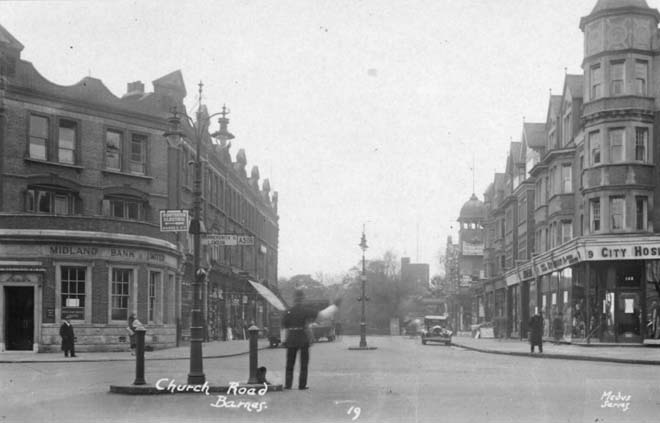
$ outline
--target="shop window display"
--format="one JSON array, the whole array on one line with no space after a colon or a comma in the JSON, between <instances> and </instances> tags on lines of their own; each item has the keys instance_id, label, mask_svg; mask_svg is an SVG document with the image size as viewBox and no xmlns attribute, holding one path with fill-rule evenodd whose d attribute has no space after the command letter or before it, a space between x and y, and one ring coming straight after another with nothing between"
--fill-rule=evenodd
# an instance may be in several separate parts
<instances>
[{"instance_id":1,"label":"shop window display","mask_svg":"<svg viewBox=\"0 0 660 423\"><path fill-rule=\"evenodd\" d=\"M645 330L645 337L649 339L660 339L660 260L649 260L646 264L646 300L647 308Z\"/></svg>"}]
</instances>

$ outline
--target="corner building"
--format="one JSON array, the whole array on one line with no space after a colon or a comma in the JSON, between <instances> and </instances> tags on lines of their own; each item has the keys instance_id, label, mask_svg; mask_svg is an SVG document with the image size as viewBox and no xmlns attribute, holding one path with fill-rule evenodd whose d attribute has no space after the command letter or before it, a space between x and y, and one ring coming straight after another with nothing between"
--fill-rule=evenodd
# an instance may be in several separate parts
<instances>
[{"instance_id":1,"label":"corner building","mask_svg":"<svg viewBox=\"0 0 660 423\"><path fill-rule=\"evenodd\" d=\"M505 173L496 175L485 196L486 209L484 259L486 279L478 284L487 295L491 284L495 292L504 280L506 291L504 310L508 336L526 338L528 317L538 312L544 317L546 338L558 336L564 341L579 343L657 343L660 335L660 209L654 200L659 193L658 168L660 161L658 121L660 65L660 33L658 29L660 14L643 0L599 0L589 15L581 18L580 27L584 34L583 75L565 75L562 94L549 96L546 122L524 122L520 146L511 145ZM501 316L502 309L496 298L491 302L484 300L486 316Z\"/></svg>"},{"instance_id":2,"label":"corner building","mask_svg":"<svg viewBox=\"0 0 660 423\"><path fill-rule=\"evenodd\" d=\"M189 234L160 231L159 210L190 208L192 201L183 160L192 147L187 144L175 152L162 135L169 129L168 120L172 106L184 111L185 86L178 70L153 81L153 92L145 92L142 82L129 83L127 92L120 98L111 93L98 78L86 77L72 86L58 86L43 78L30 63L21 59L22 44L0 25L0 350L53 351L60 349L59 327L64 316L70 316L76 331L76 350L128 350L127 318L133 312L147 327L146 343L156 348L176 346L185 337L189 326L192 244ZM245 299L242 312L263 310L267 306L249 287L248 280L263 283L276 280L277 235L276 194L256 187L258 178L241 177L244 161L216 166L218 152L205 139L203 152L205 180L202 207L206 226L219 231L256 236L255 246L233 254L233 261L205 247L202 265L212 270L227 262L224 275L241 287L235 290ZM212 326L208 304L216 291L206 288L205 295L207 329ZM267 214L267 218L254 213L248 217L248 201ZM252 258L249 266L246 257L260 254L268 259ZM231 191L219 182L231 179ZM224 296L222 301L231 301L233 296Z\"/></svg>"}]
</instances>

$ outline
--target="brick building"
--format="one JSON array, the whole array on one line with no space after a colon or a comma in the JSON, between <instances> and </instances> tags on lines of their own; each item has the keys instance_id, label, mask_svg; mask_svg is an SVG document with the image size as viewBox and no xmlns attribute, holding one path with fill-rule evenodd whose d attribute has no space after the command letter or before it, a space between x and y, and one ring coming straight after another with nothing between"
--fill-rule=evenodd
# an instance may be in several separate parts
<instances>
[{"instance_id":1,"label":"brick building","mask_svg":"<svg viewBox=\"0 0 660 423\"><path fill-rule=\"evenodd\" d=\"M86 77L72 86L60 86L44 79L30 63L21 59L22 44L0 26L0 350L23 350L42 351L58 349L60 319L70 315L76 331L78 350L127 350L126 319L133 312L148 326L147 343L155 347L175 346L189 326L192 241L186 232L161 232L158 211L165 209L189 209L192 201L190 155L193 148L188 140L178 148L169 147L164 136L173 105L182 111L186 90L178 70L153 81L153 92L145 92L142 82L129 83L127 93L120 98L111 93L98 78ZM245 152L241 150L232 162L228 145L218 145L205 135L203 146L203 179L202 218L210 232L253 236L254 244L244 247L203 247L202 265L209 270L204 299L208 338L226 338L227 328L239 319L265 324L266 304L250 283L273 284L277 279L277 193L271 193L267 179L260 184L257 167L247 176Z\"/></svg>"},{"instance_id":2,"label":"brick building","mask_svg":"<svg viewBox=\"0 0 660 423\"><path fill-rule=\"evenodd\" d=\"M544 318L545 336L573 342L654 343L660 336L660 238L658 234L660 209L654 197L658 194L658 101L660 94L656 83L660 74L659 12L642 0L598 0L590 14L582 18L579 25L584 34L583 75L565 75L562 94L549 97L545 122L524 123L520 143L511 143L504 174L497 174L485 194L485 281L481 284L486 295L493 291L493 301L484 300L486 320L505 317L507 336L526 337L526 321L537 312Z\"/></svg>"}]
</instances>

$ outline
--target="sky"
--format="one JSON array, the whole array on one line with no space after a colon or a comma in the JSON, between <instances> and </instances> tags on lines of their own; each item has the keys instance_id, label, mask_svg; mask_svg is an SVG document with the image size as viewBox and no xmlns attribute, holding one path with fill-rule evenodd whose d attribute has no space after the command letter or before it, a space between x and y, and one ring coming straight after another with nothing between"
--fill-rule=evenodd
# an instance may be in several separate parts
<instances>
[{"instance_id":1,"label":"sky","mask_svg":"<svg viewBox=\"0 0 660 423\"><path fill-rule=\"evenodd\" d=\"M279 197L279 277L307 274L332 279L361 262L360 236L364 227L368 243L367 260L379 258L388 250L413 262L430 263L431 275L442 273L437 257L444 252L448 235L456 242L459 210L474 192L480 200L496 172L503 172L510 142L520 140L523 122L545 122L550 92L561 95L565 73L582 74L583 37L578 20L589 14L597 0L430 0L408 1L358 0L74 1L4 1L0 1L0 23L25 46L21 58L31 62L44 77L58 85L72 85L88 75L99 79L117 96L123 95L129 82L140 80L152 92L152 81L177 69L182 71L188 94L186 102L189 111L198 104L197 83L204 82L203 102L212 114L226 105L231 110L229 130L237 137L232 141L232 155L245 148L249 169L256 165ZM660 7L659 0L648 0L650 7Z\"/></svg>"}]
</instances>

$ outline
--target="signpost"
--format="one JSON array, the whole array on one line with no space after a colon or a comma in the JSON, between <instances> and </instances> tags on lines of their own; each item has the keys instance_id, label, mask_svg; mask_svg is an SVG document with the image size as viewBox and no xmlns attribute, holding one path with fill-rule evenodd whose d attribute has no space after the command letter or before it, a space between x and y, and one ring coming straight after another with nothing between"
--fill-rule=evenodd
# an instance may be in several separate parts
<instances>
[{"instance_id":1,"label":"signpost","mask_svg":"<svg viewBox=\"0 0 660 423\"><path fill-rule=\"evenodd\" d=\"M230 246L254 245L254 236L245 235L227 234L205 234L205 240L208 245Z\"/></svg>"},{"instance_id":2,"label":"signpost","mask_svg":"<svg viewBox=\"0 0 660 423\"><path fill-rule=\"evenodd\" d=\"M187 232L189 228L189 214L188 210L160 210L160 228L161 232Z\"/></svg>"}]
</instances>

